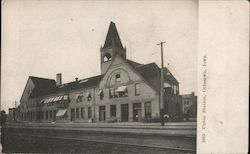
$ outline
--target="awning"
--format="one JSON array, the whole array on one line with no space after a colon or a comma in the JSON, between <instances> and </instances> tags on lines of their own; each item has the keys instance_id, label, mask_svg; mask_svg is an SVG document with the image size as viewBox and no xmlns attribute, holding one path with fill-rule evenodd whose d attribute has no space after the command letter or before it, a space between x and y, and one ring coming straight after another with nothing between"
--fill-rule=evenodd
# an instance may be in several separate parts
<instances>
[{"instance_id":1,"label":"awning","mask_svg":"<svg viewBox=\"0 0 250 154\"><path fill-rule=\"evenodd\" d=\"M116 92L124 92L128 89L127 88L126 86L121 86L120 88L119 86L117 90L116 88Z\"/></svg>"},{"instance_id":2,"label":"awning","mask_svg":"<svg viewBox=\"0 0 250 154\"><path fill-rule=\"evenodd\" d=\"M56 96L58 97L55 97L53 101L55 101L53 102L59 101L61 96Z\"/></svg>"},{"instance_id":3,"label":"awning","mask_svg":"<svg viewBox=\"0 0 250 154\"><path fill-rule=\"evenodd\" d=\"M86 95L86 97L89 97L90 96L90 92L87 92Z\"/></svg>"},{"instance_id":4,"label":"awning","mask_svg":"<svg viewBox=\"0 0 250 154\"><path fill-rule=\"evenodd\" d=\"M67 109L62 109L58 111L56 115L58 117L62 116L66 113Z\"/></svg>"},{"instance_id":5,"label":"awning","mask_svg":"<svg viewBox=\"0 0 250 154\"><path fill-rule=\"evenodd\" d=\"M48 102L48 103L53 102L54 98L50 98Z\"/></svg>"},{"instance_id":6,"label":"awning","mask_svg":"<svg viewBox=\"0 0 250 154\"><path fill-rule=\"evenodd\" d=\"M40 104L44 103L45 100L41 100L40 103Z\"/></svg>"},{"instance_id":7,"label":"awning","mask_svg":"<svg viewBox=\"0 0 250 154\"><path fill-rule=\"evenodd\" d=\"M57 101L61 101L63 98L63 96L59 96L59 100Z\"/></svg>"},{"instance_id":8,"label":"awning","mask_svg":"<svg viewBox=\"0 0 250 154\"><path fill-rule=\"evenodd\" d=\"M68 100L68 95L64 95L63 98L63 100Z\"/></svg>"},{"instance_id":9,"label":"awning","mask_svg":"<svg viewBox=\"0 0 250 154\"><path fill-rule=\"evenodd\" d=\"M99 96L103 91L104 90L99 90L98 95Z\"/></svg>"},{"instance_id":10,"label":"awning","mask_svg":"<svg viewBox=\"0 0 250 154\"><path fill-rule=\"evenodd\" d=\"M169 83L165 82L164 83L164 88L171 87L171 85Z\"/></svg>"},{"instance_id":11,"label":"awning","mask_svg":"<svg viewBox=\"0 0 250 154\"><path fill-rule=\"evenodd\" d=\"M51 98L46 98L48 99L45 99L44 103L49 103L50 99Z\"/></svg>"},{"instance_id":12,"label":"awning","mask_svg":"<svg viewBox=\"0 0 250 154\"><path fill-rule=\"evenodd\" d=\"M75 97L75 99L78 99L78 97L82 97L83 95L83 93L79 93L81 94L76 94Z\"/></svg>"}]
</instances>

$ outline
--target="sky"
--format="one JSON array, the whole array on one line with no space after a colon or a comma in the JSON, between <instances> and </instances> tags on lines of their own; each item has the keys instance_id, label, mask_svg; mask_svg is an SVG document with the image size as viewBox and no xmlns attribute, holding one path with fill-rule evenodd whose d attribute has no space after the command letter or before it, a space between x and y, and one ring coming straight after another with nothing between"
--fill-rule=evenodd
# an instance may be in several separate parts
<instances>
[{"instance_id":1,"label":"sky","mask_svg":"<svg viewBox=\"0 0 250 154\"><path fill-rule=\"evenodd\" d=\"M46 78L55 79L57 73L62 73L62 83L72 82L77 76L79 79L86 78L100 74L100 48L104 43L108 28L111 21L115 23L123 45L127 50L127 58L143 64L154 62L161 66L160 47L155 44L163 41L167 41L164 45L164 63L180 83L180 94L187 94L193 92L197 93L197 64L198 8L196 0L160 1L155 2L151 1L82 1L78 0L72 1L47 1L23 0L25 1L11 0L2 1L2 20L1 65L1 109L8 110L8 108L13 107L16 100L18 105L22 94L29 76L34 76Z\"/></svg>"}]
</instances>

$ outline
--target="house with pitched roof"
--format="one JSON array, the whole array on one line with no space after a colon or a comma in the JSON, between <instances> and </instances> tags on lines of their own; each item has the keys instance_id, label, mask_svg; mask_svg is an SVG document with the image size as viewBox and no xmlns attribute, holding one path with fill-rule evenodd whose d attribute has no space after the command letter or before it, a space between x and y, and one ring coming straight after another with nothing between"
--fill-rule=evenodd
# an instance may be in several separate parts
<instances>
[{"instance_id":1,"label":"house with pitched roof","mask_svg":"<svg viewBox=\"0 0 250 154\"><path fill-rule=\"evenodd\" d=\"M36 77L32 76L29 77L23 92L20 102L20 120L24 121L45 122L132 122L153 122L159 120L160 116L160 107L159 103L160 87L160 73L161 69L155 63L141 64L128 59L126 55L126 49L122 44L115 23L111 22L108 31L104 45L100 49L101 75L91 77L83 79L77 79L68 83L62 83L62 76L60 73L56 75L56 80ZM170 120L176 121L181 119L181 99L179 93L179 83L170 71L164 67L164 113L169 115Z\"/></svg>"}]
</instances>

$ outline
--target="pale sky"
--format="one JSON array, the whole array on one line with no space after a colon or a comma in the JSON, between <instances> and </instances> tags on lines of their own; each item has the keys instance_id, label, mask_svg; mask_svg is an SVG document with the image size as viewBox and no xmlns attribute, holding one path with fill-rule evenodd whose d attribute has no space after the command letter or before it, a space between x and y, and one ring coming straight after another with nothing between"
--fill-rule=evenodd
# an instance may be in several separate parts
<instances>
[{"instance_id":1,"label":"pale sky","mask_svg":"<svg viewBox=\"0 0 250 154\"><path fill-rule=\"evenodd\" d=\"M111 1L107 2L103 1L41 1L25 0L27 1L11 0L6 0L2 2L2 38L1 89L1 109L7 110L14 105L15 100L19 103L23 91L29 75L40 77L55 79L57 73L62 73L62 79L64 83L73 81L77 77L80 79L98 75L100 74L100 46L104 44L110 21L115 23L123 45L127 47L127 58L143 64L155 62L160 66L160 47L155 45L161 41L166 41L164 48L164 62L180 83L180 93L185 94L197 91L197 54L198 10L197 1L188 0L170 1Z\"/></svg>"}]
</instances>

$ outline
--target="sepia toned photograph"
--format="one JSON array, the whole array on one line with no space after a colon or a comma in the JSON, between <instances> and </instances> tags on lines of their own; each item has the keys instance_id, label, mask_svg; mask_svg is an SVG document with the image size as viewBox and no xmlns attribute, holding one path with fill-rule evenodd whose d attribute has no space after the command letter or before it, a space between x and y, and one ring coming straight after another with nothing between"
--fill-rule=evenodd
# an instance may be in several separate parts
<instances>
[{"instance_id":1,"label":"sepia toned photograph","mask_svg":"<svg viewBox=\"0 0 250 154\"><path fill-rule=\"evenodd\" d=\"M197 105L197 66L198 44L198 0L166 1L49 1L28 0L24 1L10 0L2 0L2 38L1 61L1 141L0 150L4 153L196 153Z\"/></svg>"}]
</instances>

